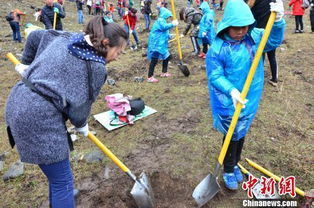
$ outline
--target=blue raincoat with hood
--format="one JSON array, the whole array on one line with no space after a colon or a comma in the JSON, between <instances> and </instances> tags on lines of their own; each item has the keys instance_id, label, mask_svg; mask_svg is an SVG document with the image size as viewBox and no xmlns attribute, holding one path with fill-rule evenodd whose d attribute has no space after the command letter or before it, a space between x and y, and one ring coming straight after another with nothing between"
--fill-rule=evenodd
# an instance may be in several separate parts
<instances>
[{"instance_id":1,"label":"blue raincoat with hood","mask_svg":"<svg viewBox=\"0 0 314 208\"><path fill-rule=\"evenodd\" d=\"M199 29L198 38L202 40L202 42L207 43L211 45L213 40L214 40L216 33L215 34L214 21L215 15L214 11L210 9L208 2L204 1L200 6L200 10L201 9L203 14L202 18L200 22ZM206 35L203 39L203 34L205 31Z\"/></svg>"},{"instance_id":2,"label":"blue raincoat with hood","mask_svg":"<svg viewBox=\"0 0 314 208\"><path fill-rule=\"evenodd\" d=\"M216 37L206 57L206 67L211 107L212 105L213 123L214 128L226 135L235 109L234 108L230 92L235 88L241 92L245 82L252 62L265 29L260 29L254 28L255 20L248 6L241 0L229 0L225 9L223 18L219 24ZM264 81L264 69L262 58L259 63L246 98L248 101L245 108L241 110L240 116L232 138L233 141L237 141L245 136L257 112L263 89ZM283 40L285 24L284 19L274 23L270 36L264 50L266 52L274 49L280 45ZM229 26L249 26L248 33L239 41L233 39L229 36L227 31Z\"/></svg>"},{"instance_id":3,"label":"blue raincoat with hood","mask_svg":"<svg viewBox=\"0 0 314 208\"><path fill-rule=\"evenodd\" d=\"M168 48L168 42L170 38L170 35L169 30L175 26L171 23L167 23L167 18L172 17L172 13L167 9L163 7L160 10L159 18L155 22L152 28L149 36L148 45L147 57L150 61L153 58L157 58L161 60L164 60L168 58L170 54Z\"/></svg>"}]
</instances>

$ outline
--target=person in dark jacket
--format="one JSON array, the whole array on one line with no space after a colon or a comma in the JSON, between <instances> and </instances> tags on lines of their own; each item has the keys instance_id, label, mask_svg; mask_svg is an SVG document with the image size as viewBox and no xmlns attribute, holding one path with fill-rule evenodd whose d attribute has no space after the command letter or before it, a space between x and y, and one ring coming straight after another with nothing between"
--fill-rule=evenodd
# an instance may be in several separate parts
<instances>
[{"instance_id":1,"label":"person in dark jacket","mask_svg":"<svg viewBox=\"0 0 314 208\"><path fill-rule=\"evenodd\" d=\"M182 8L180 11L180 20L184 20L185 23L187 23L187 25L181 37L186 36L193 25L194 27L191 32L190 35L191 40L193 47L194 50L192 54L194 55L198 55L200 52L200 48L197 38L198 40L199 25L202 17L202 13L196 9L192 7L188 7L186 8Z\"/></svg>"},{"instance_id":2,"label":"person in dark jacket","mask_svg":"<svg viewBox=\"0 0 314 208\"><path fill-rule=\"evenodd\" d=\"M270 15L270 7L269 3L273 1L271 0L250 0L247 2L251 9L253 15L256 20L256 27L259 28L265 28ZM273 86L277 86L278 80L278 66L276 58L276 48L272 50L267 52L266 53L269 61L271 73L271 79L267 82Z\"/></svg>"},{"instance_id":3,"label":"person in dark jacket","mask_svg":"<svg viewBox=\"0 0 314 208\"><path fill-rule=\"evenodd\" d=\"M10 144L16 146L22 162L38 165L48 179L50 208L75 208L73 193L73 176L70 165L69 155L71 144L65 123L68 119L76 127L77 131L87 137L89 131L87 120L93 104L106 80L107 74L105 67L107 63L115 60L126 46L128 35L117 23L107 23L102 17L98 16L90 20L85 29L85 34L73 33L51 30L38 30L31 33L28 38L23 52L22 64L29 66L23 74L24 78L13 87L7 100L5 115Z\"/></svg>"},{"instance_id":4,"label":"person in dark jacket","mask_svg":"<svg viewBox=\"0 0 314 208\"><path fill-rule=\"evenodd\" d=\"M84 20L83 10L84 0L76 0L77 11L78 19L78 24L83 24Z\"/></svg>"},{"instance_id":5,"label":"person in dark jacket","mask_svg":"<svg viewBox=\"0 0 314 208\"><path fill-rule=\"evenodd\" d=\"M151 7L152 1L150 0L145 0L144 3L143 11L145 22L145 31L148 32L149 32L150 26L150 16L152 12Z\"/></svg>"},{"instance_id":6,"label":"person in dark jacket","mask_svg":"<svg viewBox=\"0 0 314 208\"><path fill-rule=\"evenodd\" d=\"M45 29L53 29L54 18L54 14L57 13L56 24L56 30L63 30L62 22L61 20L63 17L64 19L66 15L63 7L58 3L53 3L53 0L46 0L46 5L42 8L41 13L44 25L45 25Z\"/></svg>"}]
</instances>

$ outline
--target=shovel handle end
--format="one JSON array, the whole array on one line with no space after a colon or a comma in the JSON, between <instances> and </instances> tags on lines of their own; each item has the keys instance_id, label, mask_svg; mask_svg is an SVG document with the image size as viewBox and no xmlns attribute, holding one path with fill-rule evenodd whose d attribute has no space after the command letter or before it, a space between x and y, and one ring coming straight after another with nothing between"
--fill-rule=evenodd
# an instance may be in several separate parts
<instances>
[{"instance_id":1,"label":"shovel handle end","mask_svg":"<svg viewBox=\"0 0 314 208\"><path fill-rule=\"evenodd\" d=\"M14 65L20 64L20 61L11 53L7 53L6 56Z\"/></svg>"}]
</instances>

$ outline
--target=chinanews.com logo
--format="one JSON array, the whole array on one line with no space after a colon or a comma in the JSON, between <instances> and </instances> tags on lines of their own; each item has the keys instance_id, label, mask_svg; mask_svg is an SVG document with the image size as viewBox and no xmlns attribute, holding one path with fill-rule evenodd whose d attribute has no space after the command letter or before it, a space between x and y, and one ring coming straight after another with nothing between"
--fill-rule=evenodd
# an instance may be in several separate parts
<instances>
[{"instance_id":1,"label":"chinanews.com logo","mask_svg":"<svg viewBox=\"0 0 314 208\"><path fill-rule=\"evenodd\" d=\"M286 177L282 177L278 183L272 178L267 178L263 176L259 179L249 174L248 181L242 183L242 188L247 191L247 195L249 199L243 200L243 207L298 207L298 201L293 199L296 195L295 177L293 176ZM292 199L286 200L288 199L281 199L281 196L285 196L285 195L289 194ZM255 199L252 198L255 197ZM277 189L276 187L277 184Z\"/></svg>"}]
</instances>

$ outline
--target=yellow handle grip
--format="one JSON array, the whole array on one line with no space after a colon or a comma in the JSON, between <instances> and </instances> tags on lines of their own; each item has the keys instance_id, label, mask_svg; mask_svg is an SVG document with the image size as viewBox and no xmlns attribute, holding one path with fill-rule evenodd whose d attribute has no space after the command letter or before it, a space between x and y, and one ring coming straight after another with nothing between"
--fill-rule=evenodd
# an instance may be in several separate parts
<instances>
[{"instance_id":1,"label":"yellow handle grip","mask_svg":"<svg viewBox=\"0 0 314 208\"><path fill-rule=\"evenodd\" d=\"M7 53L6 56L14 65L20 64L20 61L11 53Z\"/></svg>"},{"instance_id":2,"label":"yellow handle grip","mask_svg":"<svg viewBox=\"0 0 314 208\"><path fill-rule=\"evenodd\" d=\"M54 17L53 26L53 30L57 29L56 28L56 24L57 14L58 13L54 12ZM56 1L58 0L54 0L54 3L58 2Z\"/></svg>"},{"instance_id":3,"label":"yellow handle grip","mask_svg":"<svg viewBox=\"0 0 314 208\"><path fill-rule=\"evenodd\" d=\"M278 182L279 182L281 178L275 175L266 169L257 164L250 160L246 158L246 160L249 164L250 165L264 174L274 179ZM296 193L304 197L305 195L304 191L303 191L296 187L295 189Z\"/></svg>"},{"instance_id":4,"label":"yellow handle grip","mask_svg":"<svg viewBox=\"0 0 314 208\"><path fill-rule=\"evenodd\" d=\"M179 30L177 25L175 28L176 36L176 38L178 46L178 50L180 62L182 59L182 53L180 41L179 34ZM174 0L171 0L171 5L172 9L173 19L176 20L177 18L176 19L176 14Z\"/></svg>"},{"instance_id":5,"label":"yellow handle grip","mask_svg":"<svg viewBox=\"0 0 314 208\"><path fill-rule=\"evenodd\" d=\"M271 12L271 14L267 23L265 30L253 61L249 72L242 91L241 96L242 100L245 100L246 96L248 92L255 73L256 69L258 65L269 36L276 17L276 13L275 12ZM232 118L232 120L229 128L224 142L218 159L218 162L222 165L228 148L235 128L242 108L242 104L238 102L237 106L236 104L236 109Z\"/></svg>"},{"instance_id":6,"label":"yellow handle grip","mask_svg":"<svg viewBox=\"0 0 314 208\"><path fill-rule=\"evenodd\" d=\"M116 156L103 144L91 133L89 132L88 134L88 138L96 144L96 146L98 146L101 150L104 153L121 169L125 172L130 172L130 171Z\"/></svg>"}]
</instances>

